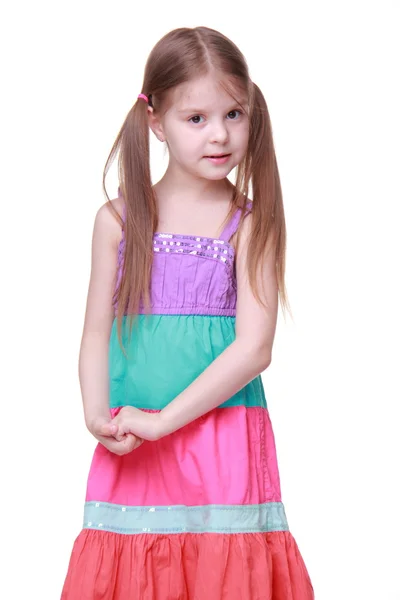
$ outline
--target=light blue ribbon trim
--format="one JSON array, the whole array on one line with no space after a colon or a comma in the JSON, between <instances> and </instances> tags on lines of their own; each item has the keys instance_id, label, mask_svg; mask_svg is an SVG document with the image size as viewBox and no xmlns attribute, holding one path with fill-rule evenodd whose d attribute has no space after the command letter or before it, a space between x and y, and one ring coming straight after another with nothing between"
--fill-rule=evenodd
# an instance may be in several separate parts
<instances>
[{"instance_id":1,"label":"light blue ribbon trim","mask_svg":"<svg viewBox=\"0 0 400 600\"><path fill-rule=\"evenodd\" d=\"M221 505L187 506L183 505L134 507L100 502L85 502L83 529L96 529L125 534L153 533L157 534L190 533L241 533L283 531L289 530L283 503L279 502L273 502L256 505Z\"/></svg>"}]
</instances>

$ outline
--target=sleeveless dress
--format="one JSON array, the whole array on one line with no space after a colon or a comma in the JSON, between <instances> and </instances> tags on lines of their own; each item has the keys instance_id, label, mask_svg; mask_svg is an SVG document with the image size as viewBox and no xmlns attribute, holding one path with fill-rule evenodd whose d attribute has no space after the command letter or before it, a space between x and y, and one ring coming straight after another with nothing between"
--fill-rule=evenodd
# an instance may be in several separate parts
<instances>
[{"instance_id":1,"label":"sleeveless dress","mask_svg":"<svg viewBox=\"0 0 400 600\"><path fill-rule=\"evenodd\" d=\"M88 478L83 527L74 544L61 598L68 600L312 600L314 596L312 584L296 542L289 529L282 500L274 437L261 378L257 377L220 406L175 432L155 442L144 442L139 448L124 456L115 455L99 443L95 450ZM116 317L112 326L109 347L110 410L113 416L126 404L150 411L159 411L190 385L235 338L236 282L233 246L228 242L237 229L241 213L239 208L218 239L163 233L155 233L151 293L152 315L145 315L139 310L139 329L133 328L130 345L126 334L123 340L128 352L127 359L119 348ZM120 279L125 245L122 235L118 256L118 284ZM249 201L246 214L252 209Z\"/></svg>"}]
</instances>

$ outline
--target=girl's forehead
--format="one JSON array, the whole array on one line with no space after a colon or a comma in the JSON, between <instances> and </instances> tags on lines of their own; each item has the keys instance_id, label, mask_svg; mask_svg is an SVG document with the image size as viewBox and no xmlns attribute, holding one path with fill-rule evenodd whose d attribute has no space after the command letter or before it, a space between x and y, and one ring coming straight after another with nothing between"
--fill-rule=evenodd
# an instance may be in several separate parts
<instances>
[{"instance_id":1,"label":"girl's forehead","mask_svg":"<svg viewBox=\"0 0 400 600\"><path fill-rule=\"evenodd\" d=\"M212 77L207 76L198 78L178 85L173 91L172 104L174 111L178 112L203 109L211 110L238 102L242 104L247 104L247 95L240 89L227 80L222 81Z\"/></svg>"}]
</instances>

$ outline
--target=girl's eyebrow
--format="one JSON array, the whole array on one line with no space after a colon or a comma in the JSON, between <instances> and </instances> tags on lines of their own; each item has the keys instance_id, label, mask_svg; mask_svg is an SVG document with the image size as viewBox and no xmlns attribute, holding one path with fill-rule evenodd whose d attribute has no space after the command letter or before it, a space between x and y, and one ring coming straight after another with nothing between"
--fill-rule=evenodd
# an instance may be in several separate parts
<instances>
[{"instance_id":1,"label":"girl's eyebrow","mask_svg":"<svg viewBox=\"0 0 400 600\"><path fill-rule=\"evenodd\" d=\"M206 109L202 109L194 107L186 107L188 108L184 108L177 111L179 114L186 113L201 113L208 112ZM234 102L233 101L231 106L238 106L241 104L245 106L246 105L246 101L247 100L236 103ZM227 112L229 112L230 109L229 108Z\"/></svg>"},{"instance_id":2,"label":"girl's eyebrow","mask_svg":"<svg viewBox=\"0 0 400 600\"><path fill-rule=\"evenodd\" d=\"M207 110L195 108L188 107L188 108L181 109L177 111L179 114L188 113L202 113L207 112Z\"/></svg>"}]
</instances>

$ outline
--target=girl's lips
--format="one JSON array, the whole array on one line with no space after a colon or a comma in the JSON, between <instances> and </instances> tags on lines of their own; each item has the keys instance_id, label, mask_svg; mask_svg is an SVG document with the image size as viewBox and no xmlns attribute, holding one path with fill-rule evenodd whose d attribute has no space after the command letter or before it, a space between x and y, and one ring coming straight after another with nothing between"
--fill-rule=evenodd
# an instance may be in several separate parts
<instances>
[{"instance_id":1,"label":"girl's lips","mask_svg":"<svg viewBox=\"0 0 400 600\"><path fill-rule=\"evenodd\" d=\"M221 158L229 155L229 153L226 153L225 154L209 155L205 157L207 158Z\"/></svg>"},{"instance_id":2,"label":"girl's lips","mask_svg":"<svg viewBox=\"0 0 400 600\"><path fill-rule=\"evenodd\" d=\"M208 156L204 157L206 158L211 162L215 164L222 164L226 162L230 157L232 155L228 154L226 155L221 156L217 157Z\"/></svg>"}]
</instances>

